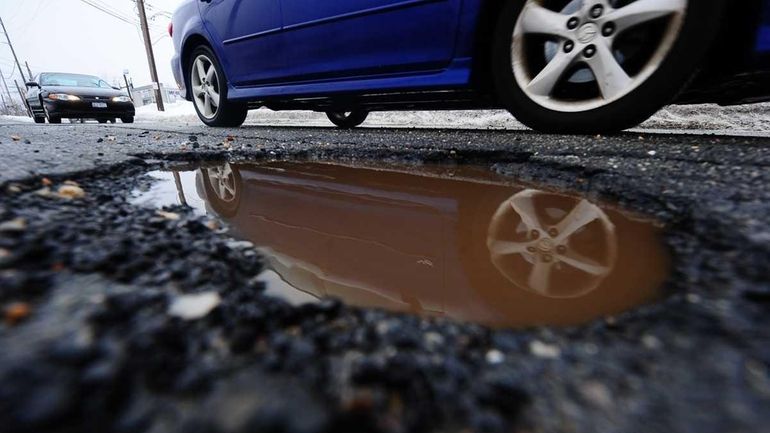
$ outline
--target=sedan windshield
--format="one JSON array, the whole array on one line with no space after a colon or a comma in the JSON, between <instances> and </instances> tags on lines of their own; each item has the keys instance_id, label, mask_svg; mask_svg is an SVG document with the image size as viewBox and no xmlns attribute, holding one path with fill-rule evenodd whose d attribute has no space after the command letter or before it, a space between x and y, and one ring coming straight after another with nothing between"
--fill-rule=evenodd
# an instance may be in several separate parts
<instances>
[{"instance_id":1,"label":"sedan windshield","mask_svg":"<svg viewBox=\"0 0 770 433\"><path fill-rule=\"evenodd\" d=\"M98 77L78 74L57 74L41 74L40 83L43 86L83 87L88 88L111 88L111 86L106 82Z\"/></svg>"}]
</instances>

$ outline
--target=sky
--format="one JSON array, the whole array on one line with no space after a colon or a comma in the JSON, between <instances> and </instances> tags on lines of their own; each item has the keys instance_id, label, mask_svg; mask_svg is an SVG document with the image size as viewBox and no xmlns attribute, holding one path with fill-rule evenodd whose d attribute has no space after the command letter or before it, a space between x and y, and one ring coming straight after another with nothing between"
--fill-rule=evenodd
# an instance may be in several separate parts
<instances>
[{"instance_id":1,"label":"sky","mask_svg":"<svg viewBox=\"0 0 770 433\"><path fill-rule=\"evenodd\" d=\"M82 73L100 76L111 84L122 79L123 70L128 70L135 86L147 85L151 83L149 68L138 20L135 0L0 0L0 13L21 63L27 60L34 74L48 71ZM160 81L171 86L176 86L169 63L174 50L167 32L169 14L184 0L146 0L148 18L155 16L151 21L151 38L154 43L155 57ZM21 83L11 52L0 27L0 69L11 87L14 79ZM87 3L101 7L137 24L131 24L108 14Z\"/></svg>"}]
</instances>

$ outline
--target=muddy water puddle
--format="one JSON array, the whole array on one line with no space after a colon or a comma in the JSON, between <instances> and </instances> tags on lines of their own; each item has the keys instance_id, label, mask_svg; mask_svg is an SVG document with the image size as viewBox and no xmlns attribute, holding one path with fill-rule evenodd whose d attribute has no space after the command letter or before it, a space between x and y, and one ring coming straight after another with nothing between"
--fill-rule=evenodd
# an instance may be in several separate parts
<instances>
[{"instance_id":1,"label":"muddy water puddle","mask_svg":"<svg viewBox=\"0 0 770 433\"><path fill-rule=\"evenodd\" d=\"M328 297L336 297L351 305L380 308L431 316L441 316L499 327L581 324L603 316L614 315L658 299L669 270L669 257L662 243L661 228L650 219L574 195L519 185L479 167L437 167L372 169L320 163L277 162L261 164L212 164L196 170L150 173L158 180L149 191L136 194L135 203L142 206L189 205L198 213L214 216L228 225L232 236L252 243L264 255L270 269L261 276L270 293L297 305Z\"/></svg>"}]
</instances>

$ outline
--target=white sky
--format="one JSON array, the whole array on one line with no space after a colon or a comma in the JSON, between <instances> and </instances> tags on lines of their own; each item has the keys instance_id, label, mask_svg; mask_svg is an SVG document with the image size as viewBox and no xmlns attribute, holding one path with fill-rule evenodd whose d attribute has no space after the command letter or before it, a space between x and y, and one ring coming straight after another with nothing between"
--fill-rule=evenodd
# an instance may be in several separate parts
<instances>
[{"instance_id":1,"label":"white sky","mask_svg":"<svg viewBox=\"0 0 770 433\"><path fill-rule=\"evenodd\" d=\"M82 73L97 75L112 83L116 80L122 80L123 69L129 69L135 87L151 83L148 63L138 24L132 25L111 16L87 4L82 0L0 0L0 16L4 21L21 63L28 61L34 74L47 71ZM151 33L154 43L155 57L160 81L171 86L175 85L169 62L173 52L173 46L166 29L171 18L158 14L151 22ZM13 57L0 27L0 69L12 87L14 78L22 82L13 62ZM85 0L91 3L104 6L124 17L139 22L134 0ZM148 18L160 12L173 12L181 0L146 0Z\"/></svg>"}]
</instances>

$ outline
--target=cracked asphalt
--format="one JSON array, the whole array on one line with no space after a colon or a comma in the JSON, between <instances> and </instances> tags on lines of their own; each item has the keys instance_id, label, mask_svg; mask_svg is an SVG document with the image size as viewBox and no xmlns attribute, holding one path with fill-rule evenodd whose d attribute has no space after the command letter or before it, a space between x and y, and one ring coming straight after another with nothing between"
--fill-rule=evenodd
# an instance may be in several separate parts
<instances>
[{"instance_id":1,"label":"cracked asphalt","mask_svg":"<svg viewBox=\"0 0 770 433\"><path fill-rule=\"evenodd\" d=\"M2 123L0 127L0 223L10 223L0 230L0 348L0 422L5 431L226 432L455 432L763 432L770 421L770 138L636 132L613 136L552 136L523 131L437 130L393 128L345 131L305 127L249 127L227 130L175 124L95 125L38 125ZM476 164L518 180L575 192L656 217L666 225L666 242L673 255L673 272L664 289L668 296L659 303L577 327L504 330L348 307L333 300L296 308L265 295L254 277L262 268L258 255L233 243L224 230L183 208L169 208L181 217L174 221L130 204L130 192L153 182L145 172L179 163L222 160L300 159L368 164ZM168 316L168 305L183 294L217 292L223 302L202 320L187 321ZM39 192L45 186L54 191L69 180L84 188L85 198L67 200Z\"/></svg>"}]
</instances>

